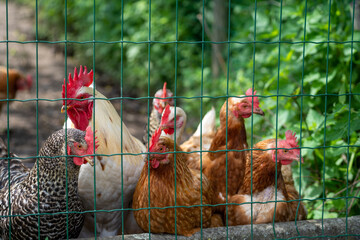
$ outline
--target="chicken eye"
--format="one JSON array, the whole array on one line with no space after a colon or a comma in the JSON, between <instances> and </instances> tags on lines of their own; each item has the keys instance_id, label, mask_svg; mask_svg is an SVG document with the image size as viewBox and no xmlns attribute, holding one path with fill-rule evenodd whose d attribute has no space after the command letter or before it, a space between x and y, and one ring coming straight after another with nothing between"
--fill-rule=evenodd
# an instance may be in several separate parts
<instances>
[{"instance_id":1,"label":"chicken eye","mask_svg":"<svg viewBox=\"0 0 360 240\"><path fill-rule=\"evenodd\" d=\"M80 99L84 99L84 96L80 96Z\"/></svg>"},{"instance_id":2,"label":"chicken eye","mask_svg":"<svg viewBox=\"0 0 360 240\"><path fill-rule=\"evenodd\" d=\"M79 149L82 149L82 145L77 145L78 150Z\"/></svg>"},{"instance_id":3,"label":"chicken eye","mask_svg":"<svg viewBox=\"0 0 360 240\"><path fill-rule=\"evenodd\" d=\"M163 151L163 147L160 147L159 150L161 153Z\"/></svg>"},{"instance_id":4,"label":"chicken eye","mask_svg":"<svg viewBox=\"0 0 360 240\"><path fill-rule=\"evenodd\" d=\"M290 150L284 149L283 152L286 153Z\"/></svg>"}]
</instances>

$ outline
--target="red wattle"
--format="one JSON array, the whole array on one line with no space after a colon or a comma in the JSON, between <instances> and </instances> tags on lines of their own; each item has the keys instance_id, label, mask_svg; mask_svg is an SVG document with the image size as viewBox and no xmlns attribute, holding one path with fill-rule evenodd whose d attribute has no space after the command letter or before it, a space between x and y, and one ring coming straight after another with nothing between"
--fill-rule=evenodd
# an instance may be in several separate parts
<instances>
[{"instance_id":1,"label":"red wattle","mask_svg":"<svg viewBox=\"0 0 360 240\"><path fill-rule=\"evenodd\" d=\"M280 161L282 165L287 165L292 163L292 160L282 160Z\"/></svg>"},{"instance_id":2,"label":"red wattle","mask_svg":"<svg viewBox=\"0 0 360 240\"><path fill-rule=\"evenodd\" d=\"M75 128L80 130L85 131L89 123L89 121L92 117L92 115L93 107L92 109L93 103L91 102L88 103L87 108L83 108L75 107L69 109L68 112L69 117L75 126Z\"/></svg>"},{"instance_id":3,"label":"red wattle","mask_svg":"<svg viewBox=\"0 0 360 240\"><path fill-rule=\"evenodd\" d=\"M84 162L83 158L77 157L75 157L73 158L74 164L79 166L83 164Z\"/></svg>"},{"instance_id":4,"label":"red wattle","mask_svg":"<svg viewBox=\"0 0 360 240\"><path fill-rule=\"evenodd\" d=\"M154 159L154 160L151 161L151 164L152 168L156 168L155 169L159 167L160 164L159 161L158 161Z\"/></svg>"}]
</instances>

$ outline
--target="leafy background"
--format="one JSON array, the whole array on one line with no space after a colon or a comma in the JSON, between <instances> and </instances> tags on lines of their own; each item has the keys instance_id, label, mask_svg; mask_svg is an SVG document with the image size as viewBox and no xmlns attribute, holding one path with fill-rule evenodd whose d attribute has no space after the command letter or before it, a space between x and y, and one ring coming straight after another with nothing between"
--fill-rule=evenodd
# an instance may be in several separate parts
<instances>
[{"instance_id":1,"label":"leafy background","mask_svg":"<svg viewBox=\"0 0 360 240\"><path fill-rule=\"evenodd\" d=\"M283 1L282 6L280 1L257 1L256 16L254 1L233 0L230 7L230 23L226 22L226 41L222 45L221 59L226 63L220 66L221 72L215 77L211 64L214 60L212 54L211 34L206 33L199 18L203 17L209 29L214 29L219 23L213 19L217 11L214 1L188 1L179 1L177 9L175 1L157 0L151 1L151 15L148 1L123 1L123 23L121 18L122 6L121 1L104 0L95 2L95 39L102 42L95 44L95 56L92 43L94 32L93 1L67 1L67 41L91 42L87 44L68 43L68 56L72 56L77 63L92 67L94 56L99 83L110 81L121 84L121 63L123 63L123 90L125 96L138 97L147 97L149 90L151 96L166 81L174 93L176 84L176 96L191 97L203 95L217 98L202 98L181 99L177 102L189 115L188 133L192 132L201 118L199 108L203 106L203 115L213 104L218 110L224 102L228 87L229 95L241 95L250 87L254 86L260 96L261 107L267 112L264 118L256 116L246 121L249 141L252 135L254 143L266 138L283 137L287 129L293 130L301 140L302 155L306 161L300 165L292 165L296 184L306 202L310 218L329 218L359 215L360 177L359 147L360 117L360 86L358 73L360 66L359 41L359 11L355 11L355 29L352 33L352 1L337 1L327 2L291 0ZM51 1L39 0L39 35L42 40L61 41L65 39L65 0ZM34 7L34 0L17 0L23 3ZM305 13L306 17L305 45L304 38ZM65 43L58 43L62 51ZM119 42L122 36L124 41L123 45ZM256 35L253 29L256 22ZM154 42L147 44L149 39ZM351 44L352 37L355 42Z\"/></svg>"}]
</instances>

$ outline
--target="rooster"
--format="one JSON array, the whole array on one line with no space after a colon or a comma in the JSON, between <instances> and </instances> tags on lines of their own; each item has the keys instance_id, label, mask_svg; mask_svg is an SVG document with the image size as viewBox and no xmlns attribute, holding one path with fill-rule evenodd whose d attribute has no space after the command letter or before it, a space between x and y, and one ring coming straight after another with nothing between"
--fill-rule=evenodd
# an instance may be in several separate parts
<instances>
[{"instance_id":1,"label":"rooster","mask_svg":"<svg viewBox=\"0 0 360 240\"><path fill-rule=\"evenodd\" d=\"M80 166L88 162L93 164L93 160L88 156L83 156L94 154L94 148L93 133L89 127L85 132L74 129L67 129L67 135L63 129L52 134L45 142L39 152L38 163L34 165L32 169L27 168L17 159L10 159L10 180L8 169L8 160L5 158L0 159L0 186L2 186L0 193L0 216L15 215L24 215L33 214L25 217L24 216L4 217L0 218L0 235L2 239L9 239L11 230L11 239L38 239L36 238L62 239L67 238L67 229L69 238L76 238L79 234L83 224L84 219L83 214L76 213L64 214L52 214L62 212L79 212L83 211L82 203L78 195L78 178ZM0 145L2 157L16 157L16 155L7 152L5 144L1 141ZM40 216L40 222L38 222L38 213L45 214ZM11 199L11 206L9 203L9 195ZM95 150L97 145L95 142Z\"/></svg>"},{"instance_id":2,"label":"rooster","mask_svg":"<svg viewBox=\"0 0 360 240\"><path fill-rule=\"evenodd\" d=\"M244 122L244 118L249 118L254 113L264 116L264 113L259 106L259 102L258 97L255 96L251 97L251 95L256 95L256 90L253 94L252 88L246 91L246 96L239 96L243 98L234 97L228 98L228 111L226 112L227 102L224 103L220 111L220 126L213 139L208 153L207 151L203 156L203 172L213 186L216 200L214 201L218 204L224 203L223 196L226 196L226 158L227 160L227 194L232 195L237 193L242 183L246 161L246 156L245 151L240 151L248 148L246 137L246 132ZM218 211L222 212L226 209L219 207Z\"/></svg>"},{"instance_id":3,"label":"rooster","mask_svg":"<svg viewBox=\"0 0 360 240\"><path fill-rule=\"evenodd\" d=\"M173 139L167 137L161 136L161 129L158 129L152 136L149 149L150 153L149 159L149 163L144 165L141 175L134 194L133 204L134 214L137 221L141 228L145 231L149 231L149 209L135 210L140 208L157 207L163 208L175 205L175 192L177 193L176 202L176 206L189 206L201 204L200 199L202 194L202 204L211 204L213 196L211 186L204 175L201 181L199 170L198 172L187 167L187 155L183 153L176 153L176 158L173 153L175 151L182 151L178 144L174 150L174 143ZM190 236L201 229L201 213L199 207L177 208L176 217L174 208L158 209L150 209L150 232L155 233L175 233L175 217L177 233L186 236ZM202 207L202 219L203 227L211 227L212 218L212 211L211 207ZM176 169L173 168L176 161ZM202 184L202 193L201 191L201 182Z\"/></svg>"},{"instance_id":4,"label":"rooster","mask_svg":"<svg viewBox=\"0 0 360 240\"><path fill-rule=\"evenodd\" d=\"M150 123L150 129L146 124L145 134L143 138L144 143L147 144L148 140L148 137L151 137L158 127L159 127L161 118L163 111L167 105L173 106L175 101L171 98L174 94L170 90L166 88L167 84L166 81L163 86L163 89L159 89L155 94L152 105L153 105L153 107L150 116L149 125Z\"/></svg>"},{"instance_id":5,"label":"rooster","mask_svg":"<svg viewBox=\"0 0 360 240\"><path fill-rule=\"evenodd\" d=\"M23 76L20 72L15 69L9 69L9 73L8 80L9 83L8 90L9 95L7 97L7 69L3 67L0 67L0 99L15 99L17 91L20 90L30 90L33 82L31 75ZM6 103L6 101L0 101L0 113L2 108Z\"/></svg>"},{"instance_id":6,"label":"rooster","mask_svg":"<svg viewBox=\"0 0 360 240\"><path fill-rule=\"evenodd\" d=\"M75 67L73 79L70 73L68 83L64 80L63 90L62 94L63 98L73 98L66 100L66 108L64 99L62 111L66 109L71 122L74 127L81 130L89 126L93 127L95 122L95 127L100 145L97 151L97 160L95 165L96 175L96 181L93 168L85 165L81 167L79 178L79 194L83 201L86 210L94 210L94 180L96 183L96 210L110 210L130 207L130 203L144 163L141 153L146 152L146 148L139 140L132 136L128 129L122 121L112 104L99 92L90 87L93 81L93 74L92 70L88 73L86 68L80 67L79 75ZM129 211L113 211L111 212L102 212L96 213L96 226L97 236L112 236L122 233L122 213L125 221L129 221L130 225L124 227L125 232L134 230L126 230L136 225L135 219L129 220L127 218ZM85 222L81 237L87 237L94 236L94 214L87 213L85 218Z\"/></svg>"},{"instance_id":7,"label":"rooster","mask_svg":"<svg viewBox=\"0 0 360 240\"><path fill-rule=\"evenodd\" d=\"M299 200L299 193L293 188L287 186L284 181L281 170L282 166L290 164L294 161L300 161L300 151L295 135L290 131L286 131L286 140L278 140L276 145L276 139L271 139L265 140L258 143L253 147L260 150L252 150L252 172L251 169L251 153L247 152L247 160L244 180L238 194L233 195L229 198L229 202L238 204L245 203L249 204L235 205L229 205L228 220L230 225L251 224L251 171L252 173L252 192L253 196L252 201L261 203L254 203L252 214L253 223L257 224L262 223L269 223L273 221L274 216L275 202L264 203L270 201L284 201ZM298 201L276 203L275 221L291 221L295 220L297 211ZM306 219L307 211L301 202L297 217L298 221ZM281 149L275 150L276 147Z\"/></svg>"}]
</instances>

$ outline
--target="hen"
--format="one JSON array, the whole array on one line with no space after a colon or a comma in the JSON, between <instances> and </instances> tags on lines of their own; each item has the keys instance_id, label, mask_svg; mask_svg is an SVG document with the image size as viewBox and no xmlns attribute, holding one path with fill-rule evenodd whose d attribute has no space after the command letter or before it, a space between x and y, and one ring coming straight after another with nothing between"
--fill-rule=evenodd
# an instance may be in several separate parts
<instances>
[{"instance_id":1,"label":"hen","mask_svg":"<svg viewBox=\"0 0 360 240\"><path fill-rule=\"evenodd\" d=\"M226 196L226 156L227 158L227 194L232 195L237 193L242 183L246 161L246 155L244 151L240 151L248 148L246 137L246 132L244 122L244 118L249 118L253 113L261 115L265 113L260 109L258 97L251 97L252 93L252 89L248 89L245 97L240 98L232 97L228 99L228 113L226 116L226 101L223 105L220 111L220 126L216 133L210 146L209 151L217 151L215 152L206 152L203 156L203 172L209 180L214 189L215 201L217 204L224 203L223 196ZM222 212L224 208L219 207L218 211Z\"/></svg>"},{"instance_id":2,"label":"hen","mask_svg":"<svg viewBox=\"0 0 360 240\"><path fill-rule=\"evenodd\" d=\"M148 141L148 137L152 138L151 137L155 131L159 128L161 118L163 111L167 104L168 105L173 106L175 101L171 98L174 94L170 90L166 88L167 83L165 82L163 86L163 89L159 89L155 94L152 104L153 105L149 121L150 126L149 128L146 124L145 134L143 138L143 141L146 145Z\"/></svg>"},{"instance_id":3,"label":"hen","mask_svg":"<svg viewBox=\"0 0 360 240\"><path fill-rule=\"evenodd\" d=\"M22 90L31 89L32 83L32 78L29 74L27 77L23 76L20 72L15 69L9 69L9 74L8 79L9 85L8 90L9 88L9 94L7 98L7 69L4 67L0 67L0 99L15 99L17 91ZM6 105L6 101L0 101L0 113L3 106Z\"/></svg>"},{"instance_id":4,"label":"hen","mask_svg":"<svg viewBox=\"0 0 360 240\"><path fill-rule=\"evenodd\" d=\"M96 210L110 210L130 207L130 203L144 163L141 153L146 152L146 148L139 140L132 136L128 129L122 121L112 104L99 92L90 87L93 81L93 74L92 69L88 74L86 68L80 67L80 72L78 75L76 67L74 71L74 79L69 74L69 83L64 82L62 96L69 98L66 103L68 116L72 123L67 122L67 126L73 127L82 130L89 126L93 127L95 122L95 127L100 145L97 151L98 157L95 165L96 175ZM96 213L96 226L97 236L112 236L122 233L122 213L124 213L124 220L130 222L129 226L125 226L125 232L136 231L128 228L136 227L135 219L127 220L129 211L112 211L110 212L100 212ZM94 169L86 165L81 167L79 177L79 194L84 203L85 210L94 210ZM95 232L94 227L94 214L87 213L85 217L85 222L81 237L87 237L94 236ZM62 111L65 111L65 101L64 99ZM93 112L93 105L95 105L95 112Z\"/></svg>"},{"instance_id":5,"label":"hen","mask_svg":"<svg viewBox=\"0 0 360 240\"><path fill-rule=\"evenodd\" d=\"M88 155L94 154L93 132L88 128L86 133L80 130L72 129L67 130L66 138L65 142L65 130L60 130L54 133L48 138L39 152L38 163L31 169L27 169L18 159L10 159L10 188L9 190L8 167L8 162L7 158L1 159L0 166L0 184L2 188L0 192L0 216L17 215L22 215L22 216L11 217L11 239L38 239L36 238L62 239L67 237L67 228L69 238L76 238L79 234L83 224L84 218L82 214L75 213L65 214L52 214L50 213L69 212L80 212L84 210L78 194L78 178L80 166L88 162L93 162ZM0 231L2 239L10 239L10 217L2 217L0 220ZM2 156L8 155L5 144L1 144ZM40 217L39 233L38 230L38 212L42 213ZM9 194L11 198L11 209L9 206ZM10 157L15 156L9 153Z\"/></svg>"},{"instance_id":6,"label":"hen","mask_svg":"<svg viewBox=\"0 0 360 240\"><path fill-rule=\"evenodd\" d=\"M175 217L175 209L170 206L175 206L175 192L176 194L176 206L189 206L201 204L200 199L201 193L202 195L202 204L212 204L212 190L205 176L201 180L199 171L191 170L187 165L186 153L176 153L176 157L174 157L174 141L167 137L160 137L161 131L159 128L152 137L149 150L151 153L149 157L149 163L144 165L141 175L134 194L133 205L134 209L153 207L160 207L158 208L171 207L163 209L150 209L150 232L155 233L175 233L175 218L177 233L182 235L189 236L200 230L201 220L200 207L177 208ZM141 228L145 231L149 231L149 209L135 210L134 214L137 221ZM203 227L211 227L212 210L211 207L203 207L202 218ZM176 144L176 151L181 151L180 147ZM174 162L176 162L176 166L174 170ZM202 182L202 192L200 186ZM150 200L148 199L150 193Z\"/></svg>"},{"instance_id":7,"label":"hen","mask_svg":"<svg viewBox=\"0 0 360 240\"><path fill-rule=\"evenodd\" d=\"M255 145L253 149L261 149L252 151L252 186L253 202L261 202L253 204L253 223L257 224L262 223L268 223L273 221L275 204L274 202L264 203L270 201L285 201L298 200L299 195L295 188L288 188L285 183L281 171L281 166L290 164L293 161L300 161L300 150L297 143L295 135L290 131L286 131L286 140L278 140L277 144L277 148L282 148L275 151L276 143L275 139L264 140ZM229 202L238 204L245 203L249 204L235 205L230 205L228 215L229 225L250 224L251 220L251 153L248 151L244 182L240 189L238 194L234 195L229 198ZM295 220L298 203L298 201L290 202L277 202L276 206L275 221L290 221ZM306 219L307 211L301 202L298 214L297 219L302 220ZM277 180L277 185L274 184Z\"/></svg>"}]
</instances>

